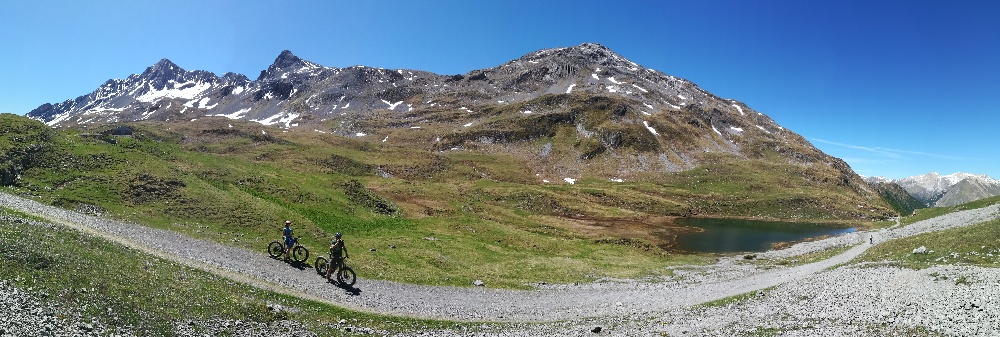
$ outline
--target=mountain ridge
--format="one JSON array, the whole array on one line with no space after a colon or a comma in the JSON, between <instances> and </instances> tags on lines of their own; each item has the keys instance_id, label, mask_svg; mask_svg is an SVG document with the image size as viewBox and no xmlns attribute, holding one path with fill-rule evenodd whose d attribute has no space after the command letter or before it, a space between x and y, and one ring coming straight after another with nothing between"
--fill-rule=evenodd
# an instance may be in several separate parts
<instances>
[{"instance_id":1,"label":"mountain ridge","mask_svg":"<svg viewBox=\"0 0 1000 337\"><path fill-rule=\"evenodd\" d=\"M166 60L124 80L110 80L93 93L57 104L44 104L26 115L54 127L136 121L192 121L201 118L222 117L284 128L335 134L346 138L373 139L396 146L422 147L430 151L464 150L508 153L532 163L540 180L559 181L567 177L596 176L619 180L648 179L659 172L679 172L705 165L737 163L743 161L765 161L796 166L797 179L845 190L858 203L884 210L887 204L845 162L821 152L803 137L778 125L774 120L739 101L718 97L689 81L641 66L601 45L588 43L572 47L542 49L493 67L455 75L441 75L423 71L355 66L344 68L325 67L300 58L285 49L256 81L232 72L220 77L204 70L187 71Z\"/></svg>"},{"instance_id":2,"label":"mountain ridge","mask_svg":"<svg viewBox=\"0 0 1000 337\"><path fill-rule=\"evenodd\" d=\"M1000 195L1000 181L985 174L976 174L960 172L942 176L936 172L931 172L927 174L893 180L915 198L928 207L936 207L953 206L980 199Z\"/></svg>"}]
</instances>

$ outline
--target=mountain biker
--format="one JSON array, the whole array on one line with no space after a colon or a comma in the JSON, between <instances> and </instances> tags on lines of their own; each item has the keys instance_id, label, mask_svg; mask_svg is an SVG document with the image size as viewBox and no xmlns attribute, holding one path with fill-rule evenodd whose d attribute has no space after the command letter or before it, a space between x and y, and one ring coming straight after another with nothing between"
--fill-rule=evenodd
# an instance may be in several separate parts
<instances>
[{"instance_id":1,"label":"mountain biker","mask_svg":"<svg viewBox=\"0 0 1000 337\"><path fill-rule=\"evenodd\" d=\"M291 221L286 219L285 225L282 231L283 235L283 240L285 244L284 259L287 261L289 258L289 254L291 250L294 245L293 230L290 226L291 226Z\"/></svg>"},{"instance_id":2,"label":"mountain biker","mask_svg":"<svg viewBox=\"0 0 1000 337\"><path fill-rule=\"evenodd\" d=\"M344 241L343 242L341 233L337 232L335 235L335 239L331 241L331 243L329 251L331 260L330 264L327 270L326 278L329 279L334 269L342 266L343 260L344 258L349 257Z\"/></svg>"}]
</instances>

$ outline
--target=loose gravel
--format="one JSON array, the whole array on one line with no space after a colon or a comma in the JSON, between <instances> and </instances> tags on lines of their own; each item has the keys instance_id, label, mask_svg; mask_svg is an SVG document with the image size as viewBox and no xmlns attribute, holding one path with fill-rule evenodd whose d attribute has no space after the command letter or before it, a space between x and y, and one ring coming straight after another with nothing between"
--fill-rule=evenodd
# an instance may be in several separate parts
<instances>
[{"instance_id":1,"label":"loose gravel","mask_svg":"<svg viewBox=\"0 0 1000 337\"><path fill-rule=\"evenodd\" d=\"M958 212L906 226L872 232L857 232L812 242L801 243L783 250L758 253L758 259L782 259L839 247L848 248L845 252L822 261L796 266L779 266L745 263L742 256L723 257L715 265L678 268L671 277L639 280L608 279L586 284L539 285L533 290L522 291L473 287L467 288L423 286L360 278L354 288L342 288L326 282L310 268L293 268L262 253L188 237L178 233L101 218L53 207L1 192L0 206L31 214L171 260L262 288L367 312L458 321L484 322L472 331L419 331L420 336L472 336L603 335L626 336L670 335L765 335L779 333L789 336L897 335L1000 336L1000 270L989 268L945 266L916 271L884 265L844 265L876 243L916 234L974 224L1000 217L1000 205ZM754 298L723 306L703 306L698 304L756 291ZM199 322L211 327L221 324ZM89 323L95 331L101 326ZM389 333L356 329L363 332Z\"/></svg>"}]
</instances>

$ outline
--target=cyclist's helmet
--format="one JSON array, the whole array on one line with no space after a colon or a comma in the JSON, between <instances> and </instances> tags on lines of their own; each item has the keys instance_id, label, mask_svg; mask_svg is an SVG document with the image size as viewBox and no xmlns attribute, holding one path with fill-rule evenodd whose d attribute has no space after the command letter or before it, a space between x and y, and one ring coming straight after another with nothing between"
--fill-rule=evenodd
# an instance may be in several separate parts
<instances>
[{"instance_id":1,"label":"cyclist's helmet","mask_svg":"<svg viewBox=\"0 0 1000 337\"><path fill-rule=\"evenodd\" d=\"M290 220L286 220L285 223L286 225L290 225L291 223L291 221Z\"/></svg>"},{"instance_id":2,"label":"cyclist's helmet","mask_svg":"<svg viewBox=\"0 0 1000 337\"><path fill-rule=\"evenodd\" d=\"M335 237L340 238L342 236L341 233L337 232L336 234L335 232Z\"/></svg>"}]
</instances>

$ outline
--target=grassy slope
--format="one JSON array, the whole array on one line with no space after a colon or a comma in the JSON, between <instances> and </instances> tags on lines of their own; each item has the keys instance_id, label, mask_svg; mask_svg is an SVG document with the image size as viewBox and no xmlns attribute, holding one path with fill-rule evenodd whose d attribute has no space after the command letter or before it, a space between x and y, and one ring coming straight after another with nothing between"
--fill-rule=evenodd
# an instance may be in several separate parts
<instances>
[{"instance_id":1,"label":"grassy slope","mask_svg":"<svg viewBox=\"0 0 1000 337\"><path fill-rule=\"evenodd\" d=\"M904 267L920 269L942 264L975 265L985 267L1000 267L1000 218L989 221L960 228L923 234L895 240L878 245L868 250L859 260L872 262L883 261L895 261ZM1000 202L1000 197L993 197L955 206L925 209L919 210L916 215L904 218L902 222L908 224L958 211L986 207ZM925 254L912 254L913 250L922 246L932 252Z\"/></svg>"},{"instance_id":2,"label":"grassy slope","mask_svg":"<svg viewBox=\"0 0 1000 337\"><path fill-rule=\"evenodd\" d=\"M0 261L0 275L17 286L47 295L46 300L80 310L83 317L95 317L113 327L128 327L142 336L172 335L173 324L180 321L198 321L220 319L267 323L292 319L320 336L352 335L332 327L343 318L355 325L392 331L425 329L429 327L454 327L452 323L383 316L356 312L254 288L201 271L137 252L125 247L54 225L40 226L4 217L0 224L0 251L5 258ZM0 216L20 215L0 208ZM276 304L289 309L276 311L268 307Z\"/></svg>"},{"instance_id":3,"label":"grassy slope","mask_svg":"<svg viewBox=\"0 0 1000 337\"><path fill-rule=\"evenodd\" d=\"M649 232L669 230L658 218L695 213L704 215L837 221L858 214L857 203L841 191L824 189L823 173L814 168L749 161L733 164L714 164L681 173L652 175L640 182L614 183L598 178L583 178L575 184L540 184L529 163L520 158L488 152L460 151L438 152L310 132L291 132L222 119L203 119L194 123L134 124L141 138L81 137L88 131L55 130L13 115L3 115L0 125L12 136L0 138L0 155L26 159L23 166L1 169L18 173L13 190L62 207L91 211L230 244L262 251L268 241L278 238L280 223L289 218L314 254L322 251L334 231L345 233L353 263L364 277L428 284L469 285L472 279L482 279L492 286L517 287L536 282L578 282L604 277L636 277L663 272L664 266L709 260L704 257L675 255L655 248L657 237ZM389 136L411 142L433 140L434 125L404 133L394 133ZM558 133L547 141L554 142L553 152L570 146ZM610 219L626 219L637 227L617 228Z\"/></svg>"}]
</instances>

